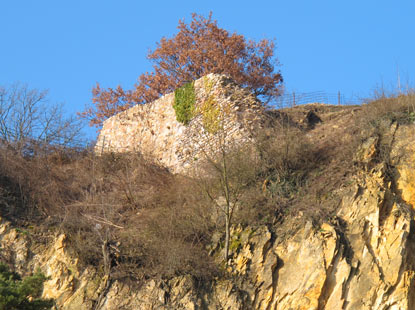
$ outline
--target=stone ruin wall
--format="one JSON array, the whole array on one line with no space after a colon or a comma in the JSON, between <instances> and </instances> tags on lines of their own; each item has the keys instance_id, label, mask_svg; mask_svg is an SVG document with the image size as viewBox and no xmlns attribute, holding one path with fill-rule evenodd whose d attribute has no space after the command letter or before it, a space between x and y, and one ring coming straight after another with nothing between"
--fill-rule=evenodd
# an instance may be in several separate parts
<instances>
[{"instance_id":1,"label":"stone ruin wall","mask_svg":"<svg viewBox=\"0 0 415 310\"><path fill-rule=\"evenodd\" d=\"M99 135L95 150L99 154L103 152L139 152L154 161L168 168L173 172L182 172L192 166L196 159L202 156L202 147L205 151L206 140L211 140L211 135L206 132L201 124L201 114L197 115L185 126L177 121L173 106L174 100L174 93L170 93L149 104L137 105L106 120ZM210 74L205 77L196 80L194 84L196 97L196 110L209 96L214 95L216 104L229 107L225 127L226 139L234 144L249 140L253 131L264 116L262 103L248 91L239 86L229 78L223 75ZM212 87L210 93L206 93L206 80L211 82Z\"/></svg>"}]
</instances>

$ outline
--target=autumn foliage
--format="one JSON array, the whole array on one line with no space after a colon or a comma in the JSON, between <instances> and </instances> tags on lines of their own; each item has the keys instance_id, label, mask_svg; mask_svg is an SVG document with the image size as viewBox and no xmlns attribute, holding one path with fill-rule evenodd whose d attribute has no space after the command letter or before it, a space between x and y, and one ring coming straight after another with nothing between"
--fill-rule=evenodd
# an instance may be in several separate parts
<instances>
[{"instance_id":1,"label":"autumn foliage","mask_svg":"<svg viewBox=\"0 0 415 310\"><path fill-rule=\"evenodd\" d=\"M274 70L279 64L274 55L274 42L266 39L257 42L247 39L242 35L231 33L224 29L218 27L217 21L212 19L212 14L207 18L193 13L191 24L186 24L183 20L179 21L178 28L179 32L171 39L163 37L154 51L150 51L147 57L153 64L153 72L147 72L141 75L132 90L125 90L121 87L104 89L98 84L92 90L93 95L92 104L81 115L90 120L90 124L99 127L105 119L136 104L143 103L148 103L167 93L171 92L185 83L199 78L209 73L225 74L230 76L240 85L247 88L265 101L279 95L279 86L282 81L281 73Z\"/></svg>"}]
</instances>

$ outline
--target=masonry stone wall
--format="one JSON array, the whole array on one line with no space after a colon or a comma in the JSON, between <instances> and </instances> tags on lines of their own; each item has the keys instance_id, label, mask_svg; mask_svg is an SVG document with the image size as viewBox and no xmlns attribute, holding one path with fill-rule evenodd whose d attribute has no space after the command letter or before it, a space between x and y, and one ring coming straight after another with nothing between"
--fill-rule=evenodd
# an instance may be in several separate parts
<instances>
[{"instance_id":1,"label":"masonry stone wall","mask_svg":"<svg viewBox=\"0 0 415 310\"><path fill-rule=\"evenodd\" d=\"M137 105L106 120L100 133L95 149L96 153L109 152L124 152L137 151L175 172L181 172L192 167L197 160L202 158L206 152L211 153L217 148L245 142L251 139L251 133L262 120L264 113L263 105L248 91L240 87L228 77L223 75L210 74L194 82L196 98L196 114L187 126L178 122L173 108L174 98L174 93L168 94L149 104ZM200 109L209 97L214 99L215 104L221 107L225 113L222 120L223 125L222 130L214 134L207 132L203 124L203 115Z\"/></svg>"}]
</instances>

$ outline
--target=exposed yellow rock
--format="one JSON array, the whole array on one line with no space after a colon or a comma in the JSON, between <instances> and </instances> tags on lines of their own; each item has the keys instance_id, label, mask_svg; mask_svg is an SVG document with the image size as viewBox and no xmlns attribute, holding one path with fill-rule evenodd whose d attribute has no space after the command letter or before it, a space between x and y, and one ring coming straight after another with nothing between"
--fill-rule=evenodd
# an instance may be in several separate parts
<instances>
[{"instance_id":1,"label":"exposed yellow rock","mask_svg":"<svg viewBox=\"0 0 415 310\"><path fill-rule=\"evenodd\" d=\"M414 208L415 206L415 126L411 125L401 126L396 134L395 141L392 151L393 164L397 165L397 174L398 172L397 182L398 190L400 190L403 200Z\"/></svg>"},{"instance_id":2,"label":"exposed yellow rock","mask_svg":"<svg viewBox=\"0 0 415 310\"><path fill-rule=\"evenodd\" d=\"M394 136L391 155L391 166L396 167L396 174L391 174L386 164L368 160L375 152L371 149L375 142L367 143L367 150L361 149L362 159L370 163L370 170L365 167L355 176L355 181L344 193L336 221L324 223L317 228L309 221L286 239L273 235L267 227L247 228L236 227L233 232L238 238L238 245L233 251L229 268L231 272L227 279L218 279L198 287L190 276L183 276L163 281L150 279L138 288L116 281L110 287L102 303L102 310L129 309L168 309L183 310L187 309L264 310L311 310L411 310L415 309L415 279L414 196L415 126L402 126L393 130ZM28 234L17 230L4 220L0 224L0 238L3 257L12 262L20 270L29 272L39 266L51 278L45 285L44 296L55 298L60 310L91 310L103 288L103 280L94 268L80 269L77 259L68 249L65 235L57 235L46 249L29 242Z\"/></svg>"}]
</instances>

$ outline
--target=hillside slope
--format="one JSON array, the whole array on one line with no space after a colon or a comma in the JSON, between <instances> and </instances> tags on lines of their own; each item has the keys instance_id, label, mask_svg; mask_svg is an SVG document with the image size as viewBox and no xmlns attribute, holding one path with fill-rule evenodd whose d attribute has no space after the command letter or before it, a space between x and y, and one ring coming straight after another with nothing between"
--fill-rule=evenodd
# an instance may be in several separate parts
<instances>
[{"instance_id":1,"label":"hillside slope","mask_svg":"<svg viewBox=\"0 0 415 310\"><path fill-rule=\"evenodd\" d=\"M207 277L200 277L187 266L182 266L171 273L158 269L154 272L144 272L141 278L123 275L117 277L105 271L105 260L86 261L81 258L86 255L73 242L92 235L82 235L89 226L83 226L77 231L78 240L72 230L65 230L65 219L62 225L51 224L51 214L45 221L47 230L36 229L37 223L26 218L26 223L3 216L0 226L1 259L23 274L31 273L38 267L51 278L45 284L44 297L55 299L59 309L69 310L162 309L220 309L233 310L263 309L370 310L375 309L394 310L415 308L415 244L414 231L415 177L415 129L412 96L379 100L362 107L327 106L315 104L268 112L294 134L287 137L298 144L302 135L308 142L307 147L313 149L313 158L302 147L297 154L302 165L290 167L290 174L301 175L301 182L293 184L290 178L282 180L275 178L274 169L261 170L257 180L244 189L250 193L242 203L249 204L249 212L240 214L232 227L229 263L223 262L223 229L211 213L199 215L217 225L200 251L203 258L198 270L208 269L211 259L217 263L218 271ZM154 201L150 201L148 207L141 201L156 191L155 185L144 182L158 173L163 178L174 178L163 171L151 169L136 183L129 183L129 189L143 191L138 207L123 201L110 206L115 210L110 222L86 222L94 232L106 225L118 226L112 236L121 240L120 253L113 252L111 257L114 273L134 255L145 258L146 253L130 250L141 246L139 235L129 235L129 232L150 233L144 230L126 230L129 225L144 225L143 217L155 216L152 224L159 224L158 233L166 238L162 225L168 223L155 221L165 216L172 221L178 220L173 215L183 213L187 218L189 205L198 204L202 198L196 195L193 200L174 201L173 196L164 197L164 192L156 192ZM169 242L150 239L171 252L155 252L171 257L173 262L192 265L194 261L181 254ZM122 198L129 193L117 193L117 183L98 174L104 184L109 180L108 186L92 184L105 189L98 194L105 200L117 194ZM181 230L206 223L191 218L185 226L169 226L181 231L167 231L169 235L184 234ZM91 203L70 219L77 221L95 216L84 213L95 205ZM190 251L194 234L186 235L178 246ZM267 140L286 147L280 137L266 131ZM124 164L118 157L110 157L117 167ZM123 243L128 241L131 246L127 254L123 253ZM109 174L116 178L121 176L106 166ZM305 165L300 158L314 160L310 165ZM269 205L276 207L270 212L265 212ZM122 221L117 221L116 214L121 214ZM300 174L295 170L310 169ZM202 211L211 210L202 204ZM91 185L86 189L91 196ZM186 195L197 189L190 188ZM98 254L101 244L97 243Z\"/></svg>"}]
</instances>

